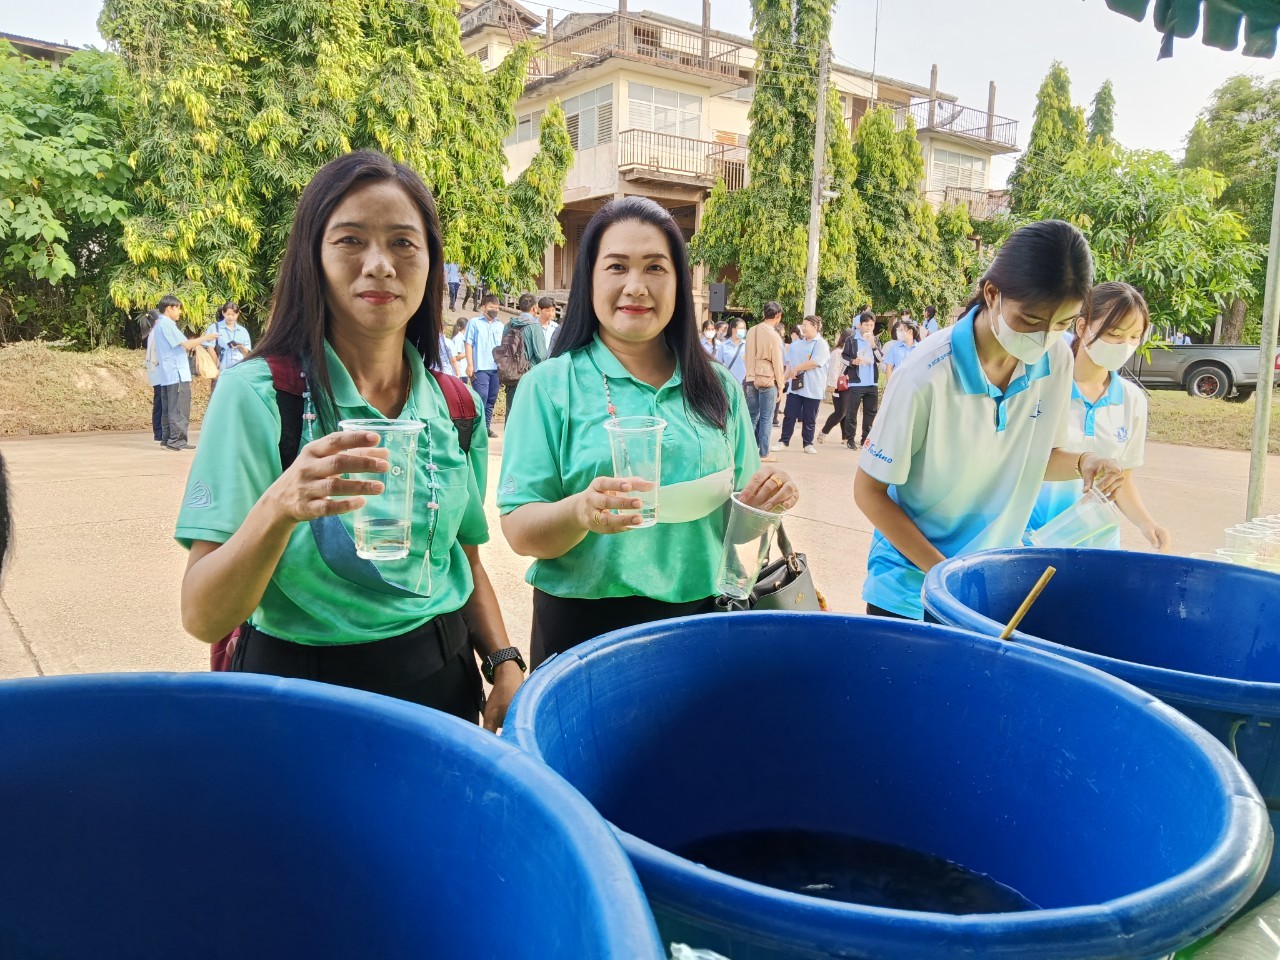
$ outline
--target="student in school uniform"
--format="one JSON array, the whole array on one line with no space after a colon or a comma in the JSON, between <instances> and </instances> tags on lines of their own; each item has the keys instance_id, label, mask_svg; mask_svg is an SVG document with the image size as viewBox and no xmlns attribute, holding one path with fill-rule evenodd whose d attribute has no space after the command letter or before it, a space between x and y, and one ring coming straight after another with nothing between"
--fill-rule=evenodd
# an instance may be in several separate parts
<instances>
[{"instance_id":1,"label":"student in school uniform","mask_svg":"<svg viewBox=\"0 0 1280 960\"><path fill-rule=\"evenodd\" d=\"M1118 489L1115 504L1153 546L1164 553L1171 548L1171 533L1155 521L1142 500L1132 472L1143 464L1148 417L1148 402L1142 390L1116 373L1136 351L1150 330L1149 307L1139 291L1125 282L1107 282L1092 288L1088 317L1077 320L1073 345L1074 371L1067 425L1068 437L1065 449L1076 453L1089 452L1116 460L1125 471L1126 483ZM1077 501L1084 491L1081 479L1043 483L1027 532L1040 528ZM1081 546L1118 549L1121 541L1118 526L1102 532Z\"/></svg>"},{"instance_id":2,"label":"student in school uniform","mask_svg":"<svg viewBox=\"0 0 1280 960\"><path fill-rule=\"evenodd\" d=\"M924 341L891 380L865 450L861 453L854 488L855 502L875 528L863 593L869 614L922 620L921 590L926 572L948 557L1019 544L1043 481L1077 478L1111 496L1125 483L1123 468L1112 458L1068 451L1067 411L1072 379L1072 357L1060 336L1087 312L1093 269L1088 243L1078 229L1062 221L1040 221L1016 230L1001 247L961 320Z\"/></svg>"},{"instance_id":3,"label":"student in school uniform","mask_svg":"<svg viewBox=\"0 0 1280 960\"><path fill-rule=\"evenodd\" d=\"M921 327L921 336L917 339L922 340L939 331L940 326L936 317L936 308L931 305L924 307L924 321Z\"/></svg>"}]
</instances>

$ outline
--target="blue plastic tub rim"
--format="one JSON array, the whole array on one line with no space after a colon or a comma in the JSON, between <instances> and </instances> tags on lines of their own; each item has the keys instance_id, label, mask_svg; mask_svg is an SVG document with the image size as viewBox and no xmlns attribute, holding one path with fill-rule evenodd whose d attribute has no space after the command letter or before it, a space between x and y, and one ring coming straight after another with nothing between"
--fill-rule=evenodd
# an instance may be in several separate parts
<instances>
[{"instance_id":1,"label":"blue plastic tub rim","mask_svg":"<svg viewBox=\"0 0 1280 960\"><path fill-rule=\"evenodd\" d=\"M1192 705L1229 713L1273 715L1280 714L1280 683L1231 679L1155 666L1105 656L1015 630L1009 640L1030 648L1057 655L1070 651L1066 658L1089 665L1160 696L1166 695ZM954 571L984 564L1006 557L1024 559L1040 554L1044 556L1047 565L1054 560L1061 562L1063 557L1080 555L1084 558L1099 551L1026 548L1004 548L984 551L949 559L934 567L926 576L923 596L925 609L935 617L946 622L964 617L980 625L985 636L998 637L1005 625L968 607L944 589L944 579ZM1215 561L1178 557L1190 567L1219 572L1225 565ZM1247 578L1274 578L1275 574L1234 566L1229 575Z\"/></svg>"},{"instance_id":2,"label":"blue plastic tub rim","mask_svg":"<svg viewBox=\"0 0 1280 960\"><path fill-rule=\"evenodd\" d=\"M377 694L318 682L235 672L186 673L142 672L22 678L0 681L0 718L4 712L5 695L77 695L137 697L139 693L153 692L166 697L255 701L271 700L351 714L351 719L392 729L425 732L434 742L463 745L527 788L528 798L561 821L567 840L580 849L591 849L595 857L608 858L593 874L601 886L600 897L623 930L651 929L653 942L659 942L654 920L639 894L639 879L614 830L576 788L536 757L469 722L429 708ZM640 944L633 944L637 957L647 956ZM492 789L492 785L478 784L478 789ZM636 896L622 896L635 889Z\"/></svg>"},{"instance_id":3,"label":"blue plastic tub rim","mask_svg":"<svg viewBox=\"0 0 1280 960\"><path fill-rule=\"evenodd\" d=\"M836 903L793 894L724 874L678 856L611 824L625 851L632 859L652 901L660 902L646 881L694 888L701 903L716 905L714 923L727 919L762 935L832 950L847 949L850 921L874 918L914 936L970 939L976 949L997 936L1006 950L1018 940L1045 960L1074 960L1078 950L1124 942L1128 955L1166 951L1169 935L1167 928L1139 922L1140 911L1153 900L1179 899L1189 908L1177 917L1178 929L1201 927L1206 931L1223 916L1223 900L1244 874L1254 873L1259 883L1271 855L1272 839L1267 809L1252 780L1218 740L1158 698L1106 672L1046 650L1016 645L954 627L909 621L891 621L904 637L946 635L954 642L1036 664L1055 673L1085 678L1110 689L1113 695L1151 713L1195 743L1208 760L1231 804L1219 840L1236 824L1235 836L1186 870L1142 891L1095 905L1003 914L956 916ZM706 616L693 616L626 628L588 641L548 661L532 673L514 697L504 735L542 761L534 721L541 697L560 675L627 645L649 646L663 634L678 634L683 624L706 623ZM714 616L731 618L749 617L770 619L785 631L788 620L809 621L816 617L885 625L884 618L827 613L741 612ZM1249 884L1236 895L1231 914L1245 904L1257 884ZM784 918L768 905L783 902L793 910ZM1071 922L1071 944L1061 944L1064 920ZM683 914L711 920L712 916L680 907ZM1256 837L1266 834L1268 842L1259 844ZM1220 872L1217 883L1206 880Z\"/></svg>"}]
</instances>

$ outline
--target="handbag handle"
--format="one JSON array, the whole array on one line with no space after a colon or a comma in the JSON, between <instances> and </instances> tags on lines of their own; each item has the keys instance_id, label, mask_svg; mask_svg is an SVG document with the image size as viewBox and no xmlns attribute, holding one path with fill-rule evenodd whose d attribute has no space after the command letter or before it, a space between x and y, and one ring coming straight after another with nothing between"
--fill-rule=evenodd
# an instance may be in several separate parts
<instances>
[{"instance_id":1,"label":"handbag handle","mask_svg":"<svg viewBox=\"0 0 1280 960\"><path fill-rule=\"evenodd\" d=\"M800 573L803 568L786 532L784 524L779 523L777 535L777 545L789 568L794 573Z\"/></svg>"}]
</instances>

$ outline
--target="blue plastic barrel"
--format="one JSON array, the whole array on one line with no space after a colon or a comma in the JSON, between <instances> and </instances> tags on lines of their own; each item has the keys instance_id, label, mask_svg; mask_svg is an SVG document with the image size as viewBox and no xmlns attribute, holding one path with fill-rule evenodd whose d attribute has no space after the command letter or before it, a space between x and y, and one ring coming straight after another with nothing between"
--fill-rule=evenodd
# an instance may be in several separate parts
<instances>
[{"instance_id":1,"label":"blue plastic barrel","mask_svg":"<svg viewBox=\"0 0 1280 960\"><path fill-rule=\"evenodd\" d=\"M564 781L499 739L450 716L378 696L314 683L251 676L143 674L32 679L0 684L0 957L30 960L194 960L239 958L422 960L426 958L665 958L634 872L605 822Z\"/></svg>"},{"instance_id":2,"label":"blue plastic barrel","mask_svg":"<svg viewBox=\"0 0 1280 960\"><path fill-rule=\"evenodd\" d=\"M1280 811L1280 576L1246 567L1158 554L1087 550L991 550L949 560L935 567L925 580L924 607L941 622L995 637L1048 565L1058 571L1011 639L1026 645L1057 653L1106 671L1148 691L1192 718L1235 752L1271 807ZM1280 862L1262 885L1261 897L1280 892ZM1273 815L1273 824L1280 828L1280 815Z\"/></svg>"},{"instance_id":3,"label":"blue plastic barrel","mask_svg":"<svg viewBox=\"0 0 1280 960\"><path fill-rule=\"evenodd\" d=\"M1219 743L1167 706L1105 674L1056 657L941 626L831 614L729 614L656 623L607 635L551 660L533 674L517 696L504 732L567 779L614 825L639 874L664 936L738 960L919 960L973 958L1088 960L1159 957L1209 931L1243 904L1261 879L1272 845L1264 807L1253 786ZM1030 912L961 916L857 906L785 892L722 874L668 852L708 837L758 829L814 830L886 842L946 858L1006 883L1045 909Z\"/></svg>"}]
</instances>

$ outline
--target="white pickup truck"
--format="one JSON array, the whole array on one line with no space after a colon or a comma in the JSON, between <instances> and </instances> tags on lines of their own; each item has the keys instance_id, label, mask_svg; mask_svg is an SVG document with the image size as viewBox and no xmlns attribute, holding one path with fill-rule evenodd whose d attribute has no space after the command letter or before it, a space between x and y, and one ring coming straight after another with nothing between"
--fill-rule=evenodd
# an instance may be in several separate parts
<instances>
[{"instance_id":1,"label":"white pickup truck","mask_svg":"<svg viewBox=\"0 0 1280 960\"><path fill-rule=\"evenodd\" d=\"M1124 371L1147 389L1185 389L1190 396L1243 402L1253 395L1258 382L1259 348L1255 346L1197 344L1153 348L1147 358L1138 353L1125 365ZM1271 369L1274 384L1280 384L1280 350Z\"/></svg>"}]
</instances>

